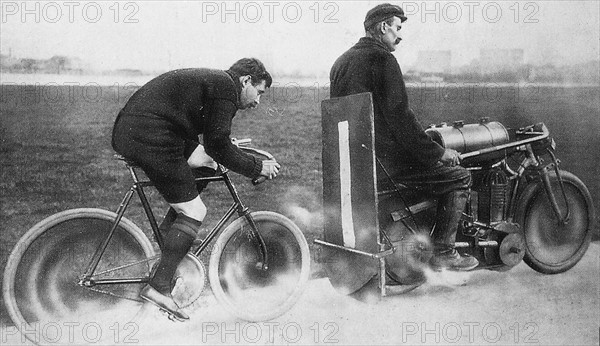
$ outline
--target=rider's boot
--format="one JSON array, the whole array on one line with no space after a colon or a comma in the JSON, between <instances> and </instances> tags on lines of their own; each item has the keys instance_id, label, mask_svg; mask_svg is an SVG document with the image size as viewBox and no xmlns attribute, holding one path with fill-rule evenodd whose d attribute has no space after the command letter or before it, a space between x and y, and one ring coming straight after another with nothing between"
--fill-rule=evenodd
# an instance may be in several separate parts
<instances>
[{"instance_id":1,"label":"rider's boot","mask_svg":"<svg viewBox=\"0 0 600 346\"><path fill-rule=\"evenodd\" d=\"M456 190L448 193L441 198L439 202L437 213L436 229L433 235L434 249L434 253L430 262L434 270L446 269L456 271L468 271L477 267L479 263L476 258L469 256L461 256L454 247L458 226L467 202L469 193L467 190Z\"/></svg>"},{"instance_id":2,"label":"rider's boot","mask_svg":"<svg viewBox=\"0 0 600 346\"><path fill-rule=\"evenodd\" d=\"M180 310L170 295L172 278L179 264L191 247L196 236L196 232L200 227L202 222L189 217L183 214L178 214L165 236L163 245L161 258L157 266L156 270L149 283L141 292L141 297L165 310L178 320L186 320L190 318Z\"/></svg>"}]
</instances>

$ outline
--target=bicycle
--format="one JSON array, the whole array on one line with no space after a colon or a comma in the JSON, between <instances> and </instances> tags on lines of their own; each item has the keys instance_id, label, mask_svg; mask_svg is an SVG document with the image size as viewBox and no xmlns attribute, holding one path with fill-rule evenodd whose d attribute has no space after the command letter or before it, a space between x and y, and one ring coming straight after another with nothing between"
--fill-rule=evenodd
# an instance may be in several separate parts
<instances>
[{"instance_id":1,"label":"bicycle","mask_svg":"<svg viewBox=\"0 0 600 346\"><path fill-rule=\"evenodd\" d=\"M130 311L133 316L142 309L143 302L139 297L140 289L149 281L152 271L152 264L156 264L159 258L150 240L141 229L124 216L134 194L138 195L159 249L163 247L163 237L144 189L154 185L146 178L140 178L140 168L121 157L116 157L124 161L133 181L116 212L92 208L72 209L55 214L38 223L23 235L9 256L4 274L3 293L8 312L12 320L24 335L41 321L59 321L76 316L93 322L104 316L113 316L110 311ZM226 168L219 164L214 175L196 177L196 183L224 182L234 202L205 238L194 246L179 266L172 282L172 295L180 307L188 307L198 299L205 285L206 271L199 257L215 239L209 261L208 278L214 295L221 305L235 317L254 322L269 320L284 314L297 302L308 280L310 271L310 258L308 244L300 229L287 217L273 212L263 211L250 212L241 200ZM250 140L233 141L240 149L251 154L274 159L269 152L248 147ZM262 177L252 182L257 185L266 179ZM238 218L229 223L237 211Z\"/></svg>"}]
</instances>

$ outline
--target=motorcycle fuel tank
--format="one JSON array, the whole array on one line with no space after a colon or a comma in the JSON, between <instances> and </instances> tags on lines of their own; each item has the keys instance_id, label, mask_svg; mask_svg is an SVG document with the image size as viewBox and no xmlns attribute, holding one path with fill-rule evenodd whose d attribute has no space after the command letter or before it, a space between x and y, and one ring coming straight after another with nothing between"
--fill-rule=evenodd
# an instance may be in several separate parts
<instances>
[{"instance_id":1,"label":"motorcycle fuel tank","mask_svg":"<svg viewBox=\"0 0 600 346\"><path fill-rule=\"evenodd\" d=\"M455 121L451 127L444 123L437 125L432 125L425 131L432 139L446 149L453 149L461 153L466 153L496 146L508 143L510 139L508 131L501 123L493 121L491 123L487 118L483 118L476 124L465 124L461 121ZM488 154L483 157L479 157L476 161L488 161L500 158L504 156L504 151L499 151L501 152Z\"/></svg>"}]
</instances>

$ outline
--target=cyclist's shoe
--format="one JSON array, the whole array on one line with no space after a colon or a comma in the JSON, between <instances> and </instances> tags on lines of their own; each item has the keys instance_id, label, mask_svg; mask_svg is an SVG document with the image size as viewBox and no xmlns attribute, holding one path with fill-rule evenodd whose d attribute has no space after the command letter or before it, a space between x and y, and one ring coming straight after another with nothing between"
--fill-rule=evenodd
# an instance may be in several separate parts
<instances>
[{"instance_id":1,"label":"cyclist's shoe","mask_svg":"<svg viewBox=\"0 0 600 346\"><path fill-rule=\"evenodd\" d=\"M189 316L180 310L176 303L174 302L172 298L162 294L155 289L151 285L146 285L140 293L140 297L145 300L153 304L158 307L162 310L169 314L170 318L183 322L184 321L189 320Z\"/></svg>"},{"instance_id":2,"label":"cyclist's shoe","mask_svg":"<svg viewBox=\"0 0 600 346\"><path fill-rule=\"evenodd\" d=\"M475 269L479 263L477 259L473 257L467 255L465 256L461 256L456 249L452 248L453 249L449 250L434 254L434 255L430 261L431 266L434 270L439 271L443 269L454 271L469 271Z\"/></svg>"}]
</instances>

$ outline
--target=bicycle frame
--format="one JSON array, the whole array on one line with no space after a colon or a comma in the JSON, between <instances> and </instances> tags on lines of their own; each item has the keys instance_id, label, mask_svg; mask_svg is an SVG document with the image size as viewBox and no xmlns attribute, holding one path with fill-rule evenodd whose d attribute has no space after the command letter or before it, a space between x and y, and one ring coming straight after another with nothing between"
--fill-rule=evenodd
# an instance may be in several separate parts
<instances>
[{"instance_id":1,"label":"bicycle frame","mask_svg":"<svg viewBox=\"0 0 600 346\"><path fill-rule=\"evenodd\" d=\"M126 166L133 180L133 184L123 199L116 212L117 216L107 237L96 250L85 272L78 283L80 286L91 287L98 285L125 284L147 283L151 279L147 277L106 279L93 279L94 275L102 256L106 250L134 194L138 195L145 213L150 223L155 240L162 251L164 239L143 188L155 186L147 179L141 180L136 171L139 167L119 156L117 158L125 161ZM265 271L268 267L268 255L265 244L247 207L243 204L235 187L228 175L228 170L218 163L217 175L208 177L199 177L194 180L198 182L215 182L220 181L224 182L234 202L193 253L195 256L199 256L220 232L235 213L246 218L250 226L251 235L258 241L263 260L261 265ZM245 150L261 154L264 152L251 148L243 148ZM112 270L121 269L128 266L133 266L141 262L135 262Z\"/></svg>"}]
</instances>

